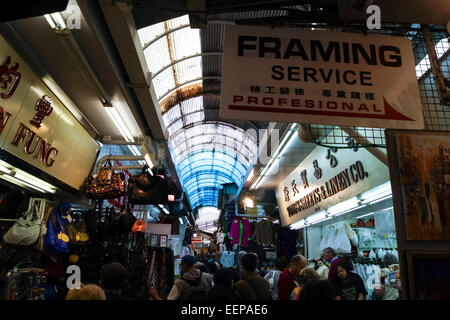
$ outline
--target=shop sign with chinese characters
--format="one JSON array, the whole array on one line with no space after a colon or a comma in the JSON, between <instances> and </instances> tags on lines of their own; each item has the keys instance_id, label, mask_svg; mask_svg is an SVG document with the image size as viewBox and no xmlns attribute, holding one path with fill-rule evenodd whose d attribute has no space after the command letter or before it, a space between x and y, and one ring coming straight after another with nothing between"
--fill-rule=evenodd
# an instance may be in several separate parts
<instances>
[{"instance_id":1,"label":"shop sign with chinese characters","mask_svg":"<svg viewBox=\"0 0 450 320\"><path fill-rule=\"evenodd\" d=\"M424 129L424 123L413 52L411 42L408 38L378 35L365 35L353 33L322 31L301 31L290 29L226 25L225 30L220 116L227 119L265 120L283 122L310 123L388 128Z\"/></svg>"},{"instance_id":2,"label":"shop sign with chinese characters","mask_svg":"<svg viewBox=\"0 0 450 320\"><path fill-rule=\"evenodd\" d=\"M12 154L78 190L90 172L95 162L99 148L98 144L78 122L46 85L39 79L6 41L0 36L0 147Z\"/></svg>"},{"instance_id":3,"label":"shop sign with chinese characters","mask_svg":"<svg viewBox=\"0 0 450 320\"><path fill-rule=\"evenodd\" d=\"M276 195L280 213L280 218L282 226L288 226L293 223L332 206L388 181L389 181L389 170L384 164L364 148L360 147L354 139L347 137L348 145L352 147L344 149L328 148L321 146L316 147L300 165L277 187Z\"/></svg>"}]
</instances>

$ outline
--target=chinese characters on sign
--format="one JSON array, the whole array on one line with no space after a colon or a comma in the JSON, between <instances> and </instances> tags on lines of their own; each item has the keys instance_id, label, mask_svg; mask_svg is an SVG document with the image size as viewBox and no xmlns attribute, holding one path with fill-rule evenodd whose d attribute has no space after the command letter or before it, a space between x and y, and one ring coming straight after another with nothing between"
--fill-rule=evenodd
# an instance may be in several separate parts
<instances>
[{"instance_id":1,"label":"chinese characters on sign","mask_svg":"<svg viewBox=\"0 0 450 320\"><path fill-rule=\"evenodd\" d=\"M10 68L11 60L11 56L7 56L6 60L0 67L0 88L5 91L0 94L3 99L9 99L14 93L21 79L21 73L17 71L19 67L19 63L14 63Z\"/></svg>"},{"instance_id":2,"label":"chinese characters on sign","mask_svg":"<svg viewBox=\"0 0 450 320\"><path fill-rule=\"evenodd\" d=\"M53 109L51 105L51 100L48 96L44 96L40 99L39 99L35 107L35 110L37 110L35 117L31 120L29 122L39 129L44 118L52 113Z\"/></svg>"}]
</instances>

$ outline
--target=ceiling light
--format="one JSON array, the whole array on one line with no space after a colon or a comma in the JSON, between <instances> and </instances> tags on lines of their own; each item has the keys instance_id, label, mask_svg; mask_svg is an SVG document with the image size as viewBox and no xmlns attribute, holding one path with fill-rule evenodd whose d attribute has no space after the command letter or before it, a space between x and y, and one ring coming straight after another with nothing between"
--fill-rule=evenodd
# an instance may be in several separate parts
<instances>
[{"instance_id":1,"label":"ceiling light","mask_svg":"<svg viewBox=\"0 0 450 320\"><path fill-rule=\"evenodd\" d=\"M254 206L254 202L253 199L249 196L247 196L244 200L244 202L246 206L246 207L251 208L255 207Z\"/></svg>"},{"instance_id":2,"label":"ceiling light","mask_svg":"<svg viewBox=\"0 0 450 320\"><path fill-rule=\"evenodd\" d=\"M361 194L361 203L368 203L378 199L392 194L392 192L390 182L386 183Z\"/></svg>"},{"instance_id":3,"label":"ceiling light","mask_svg":"<svg viewBox=\"0 0 450 320\"><path fill-rule=\"evenodd\" d=\"M270 170L272 166L275 162L284 152L286 148L293 140L295 138L296 128L298 125L295 123L291 125L291 126L288 133L285 136L282 141L277 147L270 160L266 166L265 166L258 179L253 184L250 188L250 190L259 188L259 186L263 180L264 175Z\"/></svg>"},{"instance_id":4,"label":"ceiling light","mask_svg":"<svg viewBox=\"0 0 450 320\"><path fill-rule=\"evenodd\" d=\"M306 223L305 219L301 219L303 220L298 221L293 224L292 224L290 228L293 230L296 230L306 227Z\"/></svg>"},{"instance_id":5,"label":"ceiling light","mask_svg":"<svg viewBox=\"0 0 450 320\"><path fill-rule=\"evenodd\" d=\"M104 108L106 112L122 135L125 139L125 140L129 142L133 142L135 141L131 133L127 127L123 120L114 106L110 107L104 107Z\"/></svg>"},{"instance_id":6,"label":"ceiling light","mask_svg":"<svg viewBox=\"0 0 450 320\"><path fill-rule=\"evenodd\" d=\"M358 219L369 216L375 214L373 212L368 214L367 214L356 217L356 219Z\"/></svg>"},{"instance_id":7,"label":"ceiling light","mask_svg":"<svg viewBox=\"0 0 450 320\"><path fill-rule=\"evenodd\" d=\"M392 194L389 194L385 196L377 199L373 201L372 200L369 204L371 205L382 201L388 199L392 197Z\"/></svg>"},{"instance_id":8,"label":"ceiling light","mask_svg":"<svg viewBox=\"0 0 450 320\"><path fill-rule=\"evenodd\" d=\"M51 15L45 14L44 16L47 21L51 27L52 29L56 29L56 26L53 20L50 16Z\"/></svg>"},{"instance_id":9,"label":"ceiling light","mask_svg":"<svg viewBox=\"0 0 450 320\"><path fill-rule=\"evenodd\" d=\"M7 168L2 165L0 165L0 170L2 173L11 174L11 170Z\"/></svg>"},{"instance_id":10,"label":"ceiling light","mask_svg":"<svg viewBox=\"0 0 450 320\"><path fill-rule=\"evenodd\" d=\"M166 206L164 206L160 204L159 207L168 215L171 213L164 207Z\"/></svg>"},{"instance_id":11,"label":"ceiling light","mask_svg":"<svg viewBox=\"0 0 450 320\"><path fill-rule=\"evenodd\" d=\"M180 216L179 220L180 224L184 224L183 220Z\"/></svg>"},{"instance_id":12,"label":"ceiling light","mask_svg":"<svg viewBox=\"0 0 450 320\"><path fill-rule=\"evenodd\" d=\"M40 189L42 189L50 193L54 193L57 191L46 186L42 181L36 181L23 175L23 174L17 172L14 174L14 178L15 178L28 183L29 184L37 187Z\"/></svg>"},{"instance_id":13,"label":"ceiling light","mask_svg":"<svg viewBox=\"0 0 450 320\"><path fill-rule=\"evenodd\" d=\"M40 192L45 193L46 191L38 187L33 184L30 184L24 181L19 180L12 176L6 175L0 175L0 179L1 178L14 184L21 186L26 186L36 190Z\"/></svg>"},{"instance_id":14,"label":"ceiling light","mask_svg":"<svg viewBox=\"0 0 450 320\"><path fill-rule=\"evenodd\" d=\"M330 216L338 215L338 214L358 208L358 201L356 197L347 200L340 203L329 208L328 207L328 212Z\"/></svg>"},{"instance_id":15,"label":"ceiling light","mask_svg":"<svg viewBox=\"0 0 450 320\"><path fill-rule=\"evenodd\" d=\"M51 17L56 21L58 27L60 27L57 29L66 29L67 27L61 14L62 13L57 12L52 14L51 13Z\"/></svg>"},{"instance_id":16,"label":"ceiling light","mask_svg":"<svg viewBox=\"0 0 450 320\"><path fill-rule=\"evenodd\" d=\"M306 223L309 224L317 223L318 222L324 219L329 219L327 218L327 214L325 211L321 211L319 212L307 217L306 219Z\"/></svg>"}]
</instances>

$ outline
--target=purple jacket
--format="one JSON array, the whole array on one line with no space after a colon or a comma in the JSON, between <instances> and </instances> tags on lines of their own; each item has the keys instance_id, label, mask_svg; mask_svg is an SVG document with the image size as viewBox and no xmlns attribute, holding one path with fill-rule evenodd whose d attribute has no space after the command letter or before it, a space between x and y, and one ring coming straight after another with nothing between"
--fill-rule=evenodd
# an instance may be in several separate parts
<instances>
[{"instance_id":1,"label":"purple jacket","mask_svg":"<svg viewBox=\"0 0 450 320\"><path fill-rule=\"evenodd\" d=\"M232 219L231 224L231 228L229 233L229 237L232 245L237 244L244 246L247 246L248 242L251 238L250 237L250 224L248 220L244 218L236 218L236 217Z\"/></svg>"}]
</instances>

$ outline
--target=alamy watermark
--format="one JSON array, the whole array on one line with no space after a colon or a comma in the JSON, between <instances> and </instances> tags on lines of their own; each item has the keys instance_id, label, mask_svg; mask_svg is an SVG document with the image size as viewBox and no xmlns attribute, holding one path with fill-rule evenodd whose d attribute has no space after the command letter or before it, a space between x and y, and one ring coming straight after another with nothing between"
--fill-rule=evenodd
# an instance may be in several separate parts
<instances>
[{"instance_id":1,"label":"alamy watermark","mask_svg":"<svg viewBox=\"0 0 450 320\"><path fill-rule=\"evenodd\" d=\"M367 18L366 24L368 29L372 30L377 29L381 29L381 10L379 6L377 5L371 5L367 7L366 12L366 13L371 15Z\"/></svg>"}]
</instances>

